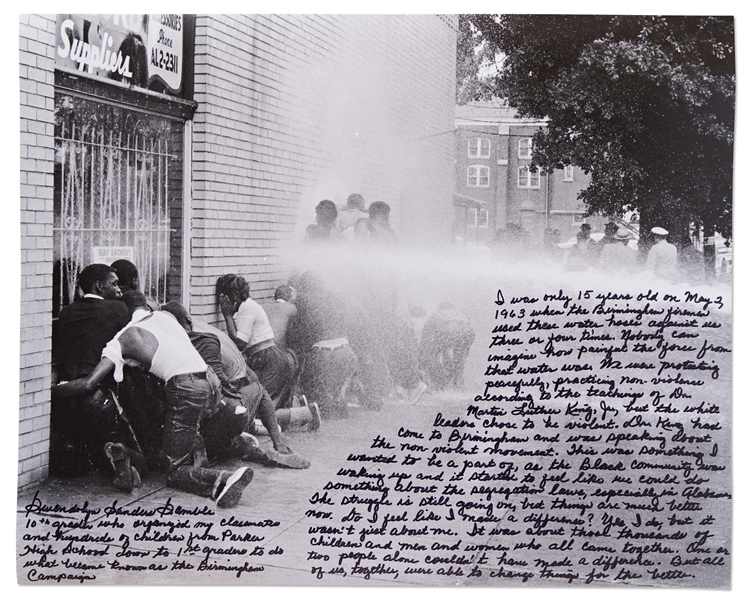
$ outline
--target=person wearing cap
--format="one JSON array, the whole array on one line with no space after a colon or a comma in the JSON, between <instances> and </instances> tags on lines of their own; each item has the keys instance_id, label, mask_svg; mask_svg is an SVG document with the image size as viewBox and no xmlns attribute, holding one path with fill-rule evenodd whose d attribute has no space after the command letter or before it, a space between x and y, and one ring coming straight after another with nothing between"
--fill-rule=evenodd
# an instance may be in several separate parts
<instances>
[{"instance_id":1,"label":"person wearing cap","mask_svg":"<svg viewBox=\"0 0 749 600\"><path fill-rule=\"evenodd\" d=\"M375 201L370 206L368 212L369 216L358 220L355 225L355 239L360 242L367 242L375 245L388 246L397 242L398 238L394 231L391 229L389 219L391 209L389 205L382 201Z\"/></svg>"},{"instance_id":2,"label":"person wearing cap","mask_svg":"<svg viewBox=\"0 0 749 600\"><path fill-rule=\"evenodd\" d=\"M601 253L600 263L600 267L606 271L611 272L631 272L634 270L636 261L636 253L628 247L628 243L632 236L628 229L620 226L612 237L614 241L605 245Z\"/></svg>"},{"instance_id":3,"label":"person wearing cap","mask_svg":"<svg viewBox=\"0 0 749 600\"><path fill-rule=\"evenodd\" d=\"M675 279L677 271L677 250L675 246L667 241L668 231L660 227L654 227L650 230L656 241L649 251L646 263L646 269L652 272L657 276L662 278L671 280Z\"/></svg>"},{"instance_id":4,"label":"person wearing cap","mask_svg":"<svg viewBox=\"0 0 749 600\"><path fill-rule=\"evenodd\" d=\"M305 242L333 242L341 240L342 236L336 226L338 211L334 202L326 199L319 202L315 209L316 213L316 223L308 226L305 233Z\"/></svg>"},{"instance_id":5,"label":"person wearing cap","mask_svg":"<svg viewBox=\"0 0 749 600\"><path fill-rule=\"evenodd\" d=\"M337 229L342 233L353 234L353 229L357 221L363 218L367 218L368 214L365 209L365 200L359 193L352 193L347 199L346 204L338 207Z\"/></svg>"}]
</instances>

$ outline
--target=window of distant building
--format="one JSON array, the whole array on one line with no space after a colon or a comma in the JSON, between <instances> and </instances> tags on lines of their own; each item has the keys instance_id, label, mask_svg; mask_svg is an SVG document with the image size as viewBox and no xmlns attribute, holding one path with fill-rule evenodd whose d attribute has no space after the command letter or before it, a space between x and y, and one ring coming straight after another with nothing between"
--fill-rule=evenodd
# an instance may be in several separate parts
<instances>
[{"instance_id":1,"label":"window of distant building","mask_svg":"<svg viewBox=\"0 0 749 600\"><path fill-rule=\"evenodd\" d=\"M469 140L468 149L468 157L473 158L490 158L490 139L486 138L473 138Z\"/></svg>"},{"instance_id":2,"label":"window of distant building","mask_svg":"<svg viewBox=\"0 0 749 600\"><path fill-rule=\"evenodd\" d=\"M573 224L576 225L580 225L586 222L585 214L583 213L576 213L578 214L573 214Z\"/></svg>"},{"instance_id":3,"label":"window of distant building","mask_svg":"<svg viewBox=\"0 0 749 600\"><path fill-rule=\"evenodd\" d=\"M467 228L477 228L477 208L468 208L466 216L466 224Z\"/></svg>"},{"instance_id":4,"label":"window of distant building","mask_svg":"<svg viewBox=\"0 0 749 600\"><path fill-rule=\"evenodd\" d=\"M573 166L569 165L564 167L564 181L572 181L574 180L573 171Z\"/></svg>"},{"instance_id":5,"label":"window of distant building","mask_svg":"<svg viewBox=\"0 0 749 600\"><path fill-rule=\"evenodd\" d=\"M489 215L488 210L484 209L480 209L478 219L478 227L484 229L488 228L489 224Z\"/></svg>"},{"instance_id":6,"label":"window of distant building","mask_svg":"<svg viewBox=\"0 0 749 600\"><path fill-rule=\"evenodd\" d=\"M489 167L481 165L472 165L468 167L467 176L467 187L489 187Z\"/></svg>"},{"instance_id":7,"label":"window of distant building","mask_svg":"<svg viewBox=\"0 0 749 600\"><path fill-rule=\"evenodd\" d=\"M532 138L520 138L518 144L518 159L532 159Z\"/></svg>"},{"instance_id":8,"label":"window of distant building","mask_svg":"<svg viewBox=\"0 0 749 600\"><path fill-rule=\"evenodd\" d=\"M540 188L540 171L532 172L528 166L522 166L518 168L518 182L517 184L519 188Z\"/></svg>"}]
</instances>

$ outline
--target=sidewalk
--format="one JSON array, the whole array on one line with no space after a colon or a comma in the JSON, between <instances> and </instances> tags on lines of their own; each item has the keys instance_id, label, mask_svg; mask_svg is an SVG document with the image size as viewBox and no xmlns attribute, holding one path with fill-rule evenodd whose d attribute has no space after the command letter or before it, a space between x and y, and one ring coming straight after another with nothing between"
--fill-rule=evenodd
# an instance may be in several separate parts
<instances>
[{"instance_id":1,"label":"sidewalk","mask_svg":"<svg viewBox=\"0 0 749 600\"><path fill-rule=\"evenodd\" d=\"M165 583L310 585L315 581L307 560L310 544L309 524L316 521L305 517L305 512L313 507L308 500L326 484L346 462L349 453L366 452L377 434L395 439L400 425L426 430L437 412L446 409L441 399L425 395L416 407L403 403L386 404L380 413L353 409L348 419L324 421L320 430L313 432L293 431L283 436L292 449L311 460L312 464L308 470L291 470L253 465L254 478L236 509L221 511L212 501L164 487L164 476L145 478L142 487L124 495L114 489L106 478L91 475L74 479L52 479L40 487L18 494L17 530L19 554L26 545L36 548L17 560L19 582L28 583L29 567L24 568L25 562L38 559L50 540L58 550L65 542L46 535L62 524L68 525L82 514L66 516L63 511L46 510L45 515L27 515L25 507L33 501L37 491L39 501L48 506L83 507L87 501L89 507L102 509L116 505L132 512L138 506L145 510L157 508L168 502L189 509L207 506L214 515L189 516L193 525L199 521L204 530L192 529L192 533L210 532L219 538L210 544L228 553L239 548L253 549L259 545L265 550L262 556L253 555L248 561L253 567L263 566L263 571L246 573L186 570L173 569L176 550L186 543L167 539L162 544L173 552L170 558L154 559L159 543L136 541L137 536L147 530L133 526L137 515L120 516L121 528L112 523L114 517L100 513L89 518L92 527L85 532L97 537L108 532L114 541L106 543L89 540L85 544L76 542L67 551L45 557L48 566L52 560L94 564L103 564L103 568L89 571L80 564L77 569L46 568L44 563L38 565L37 572L56 574L63 572L95 575L95 583ZM392 579L325 576L322 585L393 584ZM230 517L237 521L267 522L272 526L231 529L235 539L222 539ZM117 561L121 568L153 568L154 563L169 564L169 570L139 574L111 568L112 561ZM175 515L161 520L177 525L186 518ZM150 531L152 535L170 531L167 525ZM84 531L73 526L61 530L82 535ZM190 556L192 564L197 565L203 557L200 553ZM231 470L244 464L237 461L221 466ZM108 546L106 554L98 558L90 555ZM209 557L225 564L227 559L215 553ZM283 555L268 555L269 550L283 548ZM270 438L260 437L262 447L270 447ZM189 535L186 531L175 528L172 535ZM465 403L465 399L450 403L454 409ZM28 527L29 519L38 521L35 527ZM333 497L346 493L337 491L328 493ZM241 564L244 556L232 562Z\"/></svg>"}]
</instances>

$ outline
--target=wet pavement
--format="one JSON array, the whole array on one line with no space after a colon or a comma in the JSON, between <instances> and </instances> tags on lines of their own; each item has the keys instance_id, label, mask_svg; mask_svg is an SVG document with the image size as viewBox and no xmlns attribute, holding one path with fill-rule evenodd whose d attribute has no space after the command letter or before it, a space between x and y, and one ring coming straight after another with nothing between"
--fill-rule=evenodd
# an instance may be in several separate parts
<instances>
[{"instance_id":1,"label":"wet pavement","mask_svg":"<svg viewBox=\"0 0 749 600\"><path fill-rule=\"evenodd\" d=\"M425 430L439 410L450 404L457 413L465 403L467 394L443 396L425 395L416 406L393 400L377 413L354 408L347 419L324 421L319 431L293 431L283 434L291 448L311 460L311 467L303 471L252 465L254 477L236 508L222 511L211 501L165 487L163 476L146 477L140 488L127 495L115 490L104 476L91 475L70 479L54 478L42 485L18 494L17 536L29 536L18 544L20 556L17 561L19 582L25 583L65 573L92 576L94 583L179 583L309 585L316 582L306 558L310 549L308 526L316 521L304 516L310 508L309 500L345 463L349 452L366 452L376 435L395 437L402 424ZM188 517L212 529L192 529L197 535L206 530L221 535L230 516L235 522L270 523L270 527L232 528L235 537L212 542L212 546L219 549L263 547L263 554L246 558L252 569L263 567L261 571L241 573L174 569L174 563L183 559L194 566L200 562L200 552L177 557L174 553L185 549L184 542L137 541L133 532L145 530L131 527L135 522L137 506L144 512L162 509L167 503L190 510L206 506L215 514ZM65 512L86 507L101 510L87 519L92 528L84 531L101 540L102 532L109 533L112 541L87 542L79 535L85 530L67 526L82 520L82 513ZM405 585L408 581L393 582L391 578L325 577L325 585L390 584ZM210 563L241 564L245 557L220 557L213 554ZM65 538L54 540L56 530L80 536L66 550ZM119 519L124 528L112 524L115 514L103 514L113 503L122 510ZM186 515L173 514L160 520L179 525ZM48 507L39 514L27 511L26 507L41 503ZM221 468L233 469L246 464L237 461L223 464ZM171 557L154 558L162 544ZM154 564L168 564L169 569L156 573L152 571ZM246 543L248 532L264 539L255 543ZM51 541L58 555L43 554ZM272 448L268 437L259 437L263 448ZM284 554L268 554L280 547ZM330 492L333 499L344 492ZM165 532L168 527L150 530ZM107 553L96 557L96 551Z\"/></svg>"}]
</instances>

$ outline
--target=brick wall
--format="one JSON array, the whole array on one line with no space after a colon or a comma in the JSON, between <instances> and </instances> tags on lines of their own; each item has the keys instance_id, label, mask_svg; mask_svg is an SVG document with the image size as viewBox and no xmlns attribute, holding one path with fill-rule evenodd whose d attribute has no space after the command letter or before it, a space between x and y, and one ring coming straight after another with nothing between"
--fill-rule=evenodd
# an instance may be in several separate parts
<instances>
[{"instance_id":1,"label":"brick wall","mask_svg":"<svg viewBox=\"0 0 749 600\"><path fill-rule=\"evenodd\" d=\"M54 16L20 15L20 121L21 287L19 467L19 488L42 480L47 477L50 403L49 394L50 383L52 287L54 116Z\"/></svg>"},{"instance_id":2,"label":"brick wall","mask_svg":"<svg viewBox=\"0 0 749 600\"><path fill-rule=\"evenodd\" d=\"M215 315L213 287L219 274L236 271L248 278L254 297L266 298L287 274L280 253L300 237L306 225L314 221L314 204L326 197L342 204L350 192L360 192L368 203L381 199L392 205L391 222L404 240L449 240L452 220L455 18L432 16L198 16L196 21L195 100L200 104L194 120L192 281L191 310L196 315Z\"/></svg>"},{"instance_id":3,"label":"brick wall","mask_svg":"<svg viewBox=\"0 0 749 600\"><path fill-rule=\"evenodd\" d=\"M368 202L385 199L393 207L391 220L403 239L450 240L453 155L455 18L451 16L198 16L196 21L195 98L200 105L194 121L191 309L195 314L216 317L212 291L217 276L233 270L249 277L255 297L266 297L287 274L282 253L314 218L314 205L325 196L342 204L350 192L361 192ZM21 304L19 488L38 483L47 477L50 403L53 239L55 16L23 15L20 19L21 202L22 300Z\"/></svg>"}]
</instances>

